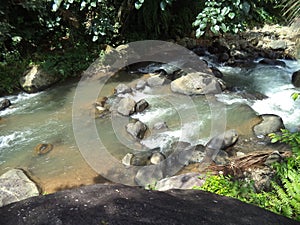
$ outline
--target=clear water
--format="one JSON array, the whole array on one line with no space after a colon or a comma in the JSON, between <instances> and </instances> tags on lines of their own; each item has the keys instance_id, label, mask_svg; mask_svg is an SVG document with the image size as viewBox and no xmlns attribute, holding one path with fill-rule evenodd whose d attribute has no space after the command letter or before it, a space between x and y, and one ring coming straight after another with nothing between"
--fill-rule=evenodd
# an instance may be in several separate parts
<instances>
[{"instance_id":1,"label":"clear water","mask_svg":"<svg viewBox=\"0 0 300 225\"><path fill-rule=\"evenodd\" d=\"M294 102L289 95L296 91L300 91L291 84L291 73L300 69L300 62L286 61L288 67L284 68L258 65L254 68L246 70L237 68L219 67L225 75L224 79L229 84L236 86L240 90L260 92L270 97L264 100L250 100L244 99L234 94L222 94L217 96L218 101L201 96L195 96L188 99L183 96L172 93L168 85L163 88L147 88L142 92L135 92L134 100L145 99L151 104L145 112L136 114L132 117L140 120L151 128L158 122L166 122L169 128L164 131L154 131L147 133L145 138L139 144L127 134L124 126L116 124L117 128L112 125L111 118L97 119L96 123L99 135L106 147L115 158L119 160L127 153L136 150L159 147L164 150L175 140L187 141L193 144L205 144L216 130L235 128L242 135L251 135L251 127L255 121L257 114L273 113L282 117L287 127L295 130L300 123L300 105L298 101ZM100 177L88 165L81 156L75 141L72 124L72 105L77 83L72 83L59 86L37 94L28 94L22 93L12 96L5 96L12 101L12 107L0 112L1 119L0 124L0 174L12 168L20 167L29 170L38 180L47 192L51 192L69 187L98 182ZM129 83L135 78L126 74L119 74L118 76L110 80L102 90L99 96L106 96L112 94L113 88L120 83ZM38 156L34 151L35 146L41 143L50 143L54 145L54 149L46 155ZM86 110L91 110L93 106L91 102L86 104ZM251 106L255 111L249 109L247 105Z\"/></svg>"}]
</instances>

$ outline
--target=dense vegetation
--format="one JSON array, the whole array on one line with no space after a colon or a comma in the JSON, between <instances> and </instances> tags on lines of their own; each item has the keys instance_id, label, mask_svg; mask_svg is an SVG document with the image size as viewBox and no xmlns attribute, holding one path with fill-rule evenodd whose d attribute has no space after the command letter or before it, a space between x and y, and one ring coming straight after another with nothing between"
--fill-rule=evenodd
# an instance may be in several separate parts
<instances>
[{"instance_id":1,"label":"dense vegetation","mask_svg":"<svg viewBox=\"0 0 300 225\"><path fill-rule=\"evenodd\" d=\"M259 0L251 1L229 0L216 1L180 0L70 0L2 0L0 7L0 80L0 93L11 92L18 87L18 78L29 64L38 64L51 71L53 75L62 78L76 76L83 70L97 57L104 44L120 44L125 42L143 39L174 39L186 36L216 35L228 32L237 32L248 26L270 22L285 22L280 15L281 5L280 0ZM288 0L292 3L299 4L294 0ZM293 10L289 12L295 13Z\"/></svg>"}]
</instances>

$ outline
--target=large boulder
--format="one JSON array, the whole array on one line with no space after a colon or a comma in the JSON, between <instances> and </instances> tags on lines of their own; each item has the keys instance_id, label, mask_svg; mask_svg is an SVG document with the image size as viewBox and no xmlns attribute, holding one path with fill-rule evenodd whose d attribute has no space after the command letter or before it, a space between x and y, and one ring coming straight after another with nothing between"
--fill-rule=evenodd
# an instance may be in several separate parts
<instances>
[{"instance_id":1,"label":"large boulder","mask_svg":"<svg viewBox=\"0 0 300 225\"><path fill-rule=\"evenodd\" d=\"M257 136L265 136L271 133L278 132L282 129L286 128L285 127L282 119L280 116L271 114L264 114L260 116L262 120L261 122L253 127L254 134Z\"/></svg>"},{"instance_id":2,"label":"large boulder","mask_svg":"<svg viewBox=\"0 0 300 225\"><path fill-rule=\"evenodd\" d=\"M0 176L0 207L5 205L35 196L39 196L39 192L38 188L34 182L30 180L22 170L18 169L12 169ZM5 224L3 223L0 222L0 224Z\"/></svg>"},{"instance_id":3,"label":"large boulder","mask_svg":"<svg viewBox=\"0 0 300 225\"><path fill-rule=\"evenodd\" d=\"M296 87L300 87L300 70L297 71L292 74L292 84Z\"/></svg>"},{"instance_id":4,"label":"large boulder","mask_svg":"<svg viewBox=\"0 0 300 225\"><path fill-rule=\"evenodd\" d=\"M237 131L233 129L230 129L221 134L215 136L207 143L205 147L210 149L219 150L219 149L224 150L229 147L233 145L237 142L239 136L238 135Z\"/></svg>"},{"instance_id":5,"label":"large boulder","mask_svg":"<svg viewBox=\"0 0 300 225\"><path fill-rule=\"evenodd\" d=\"M222 92L222 88L217 78L212 75L204 73L198 72L194 73L190 73L185 76L183 76L171 82L171 90L174 92L180 93L188 95L205 94L217 94Z\"/></svg>"},{"instance_id":6,"label":"large boulder","mask_svg":"<svg viewBox=\"0 0 300 225\"><path fill-rule=\"evenodd\" d=\"M0 224L7 225L13 225L17 224L28 225L56 225L60 224L69 225L78 224L76 225L115 224L129 225L148 224L162 225L167 224L180 225L184 224L195 225L222 225L226 224L237 225L259 225L257 224L270 225L280 224L289 225L299 225L299 222L289 219L258 207L251 204L247 204L235 199L197 190L170 190L165 192L155 191L148 191L138 187L132 187L121 185L109 185L97 184L59 192L49 195L35 197L0 208Z\"/></svg>"},{"instance_id":7,"label":"large boulder","mask_svg":"<svg viewBox=\"0 0 300 225\"><path fill-rule=\"evenodd\" d=\"M55 83L59 80L57 76L51 75L47 73L38 67L39 66L34 65L27 71L24 74L20 79L20 84L23 90L29 93L33 93L44 90L45 89L49 87Z\"/></svg>"}]
</instances>

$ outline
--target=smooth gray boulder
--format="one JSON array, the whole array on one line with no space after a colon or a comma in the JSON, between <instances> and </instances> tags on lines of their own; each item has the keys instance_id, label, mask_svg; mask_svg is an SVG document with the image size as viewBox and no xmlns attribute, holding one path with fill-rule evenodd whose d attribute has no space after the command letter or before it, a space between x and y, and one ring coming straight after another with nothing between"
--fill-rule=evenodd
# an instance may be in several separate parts
<instances>
[{"instance_id":1,"label":"smooth gray boulder","mask_svg":"<svg viewBox=\"0 0 300 225\"><path fill-rule=\"evenodd\" d=\"M274 40L269 43L269 47L273 50L285 50L287 47L287 42L284 40Z\"/></svg>"},{"instance_id":2,"label":"smooth gray boulder","mask_svg":"<svg viewBox=\"0 0 300 225\"><path fill-rule=\"evenodd\" d=\"M101 224L118 225L139 225L143 224L154 225L164 225L168 224L177 225L181 225L185 224L192 225L276 225L299 225L300 223L250 204L247 204L235 199L197 190L170 190L165 192L157 191L148 191L138 187L132 187L115 184L98 184L59 192L44 196L38 196L0 208L0 225L57 225L61 224L66 225L97 225Z\"/></svg>"},{"instance_id":3,"label":"smooth gray boulder","mask_svg":"<svg viewBox=\"0 0 300 225\"><path fill-rule=\"evenodd\" d=\"M233 145L237 142L239 136L238 135L237 131L233 129L229 129L231 130L228 130L223 133L213 137L206 145L205 147L211 149L220 150L218 149L224 150L229 147Z\"/></svg>"},{"instance_id":4,"label":"smooth gray boulder","mask_svg":"<svg viewBox=\"0 0 300 225\"><path fill-rule=\"evenodd\" d=\"M254 134L257 136L265 136L271 133L278 132L282 129L286 128L285 127L282 119L280 116L271 114L264 114L260 116L262 120L261 122L253 127Z\"/></svg>"},{"instance_id":5,"label":"smooth gray boulder","mask_svg":"<svg viewBox=\"0 0 300 225\"><path fill-rule=\"evenodd\" d=\"M38 65L34 65L27 71L24 74L20 79L19 82L23 90L29 93L33 93L44 90L45 89L49 87L55 83L59 80L57 76L48 74L37 66Z\"/></svg>"},{"instance_id":6,"label":"smooth gray boulder","mask_svg":"<svg viewBox=\"0 0 300 225\"><path fill-rule=\"evenodd\" d=\"M186 173L188 174L183 174L167 178L165 178L157 182L155 186L155 190L164 191L172 189L193 189L193 187L197 186L201 186L204 184L205 180L199 178L200 174L196 173Z\"/></svg>"},{"instance_id":7,"label":"smooth gray boulder","mask_svg":"<svg viewBox=\"0 0 300 225\"><path fill-rule=\"evenodd\" d=\"M200 72L195 72L197 73L190 73L175 80L171 82L171 91L187 95L193 95L202 94L200 95L209 94L217 94L222 92L223 83L222 86L221 86L217 78L212 75Z\"/></svg>"},{"instance_id":8,"label":"smooth gray boulder","mask_svg":"<svg viewBox=\"0 0 300 225\"><path fill-rule=\"evenodd\" d=\"M35 196L39 196L39 192L38 188L34 182L30 180L27 176L22 170L18 169L12 169L0 176L0 207L5 205Z\"/></svg>"},{"instance_id":9,"label":"smooth gray boulder","mask_svg":"<svg viewBox=\"0 0 300 225\"><path fill-rule=\"evenodd\" d=\"M136 102L130 97L125 97L127 98L122 98L118 104L117 108L117 112L124 116L128 116L134 113L135 111L135 106Z\"/></svg>"}]
</instances>

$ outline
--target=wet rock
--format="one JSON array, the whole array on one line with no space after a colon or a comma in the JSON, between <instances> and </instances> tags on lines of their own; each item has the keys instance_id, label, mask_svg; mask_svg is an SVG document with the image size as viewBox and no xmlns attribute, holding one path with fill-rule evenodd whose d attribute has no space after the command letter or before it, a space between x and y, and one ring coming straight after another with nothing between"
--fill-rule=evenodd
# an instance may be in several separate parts
<instances>
[{"instance_id":1,"label":"wet rock","mask_svg":"<svg viewBox=\"0 0 300 225\"><path fill-rule=\"evenodd\" d=\"M114 89L114 93L118 95L118 94L122 94L131 93L132 91L132 89L126 85L124 84L120 84Z\"/></svg>"},{"instance_id":2,"label":"wet rock","mask_svg":"<svg viewBox=\"0 0 300 225\"><path fill-rule=\"evenodd\" d=\"M70 225L73 224L87 224L91 225L108 224L136 225L141 224L158 225L167 224L180 225L184 224L195 225L219 225L223 224L242 225L299 225L299 222L263 209L251 204L247 204L235 199L197 190L170 190L165 192L157 191L148 191L138 187L133 187L117 184L95 184L58 192L50 195L39 196L20 202L0 208L0 224L6 225L21 224L27 225L58 224Z\"/></svg>"},{"instance_id":3,"label":"wet rock","mask_svg":"<svg viewBox=\"0 0 300 225\"><path fill-rule=\"evenodd\" d=\"M44 90L45 89L49 87L55 83L59 80L56 76L48 74L44 71L39 68L38 66L34 65L27 71L24 74L20 79L20 84L23 90L29 93L33 93Z\"/></svg>"},{"instance_id":4,"label":"wet rock","mask_svg":"<svg viewBox=\"0 0 300 225\"><path fill-rule=\"evenodd\" d=\"M273 153L268 156L264 163L264 165L270 166L276 162L281 162L283 158L279 152L278 151L274 151Z\"/></svg>"},{"instance_id":5,"label":"wet rock","mask_svg":"<svg viewBox=\"0 0 300 225\"><path fill-rule=\"evenodd\" d=\"M145 186L156 184L155 183L165 177L164 176L163 170L160 166L154 165L148 165L150 166L141 167L143 168L139 169L135 177L135 180L138 185L146 187Z\"/></svg>"},{"instance_id":6,"label":"wet rock","mask_svg":"<svg viewBox=\"0 0 300 225\"><path fill-rule=\"evenodd\" d=\"M196 186L201 186L204 184L205 180L199 178L200 174L196 173L186 173L188 174L184 174L175 176L168 178L163 179L157 182L157 183L155 186L155 190L164 191L172 189L192 189Z\"/></svg>"},{"instance_id":7,"label":"wet rock","mask_svg":"<svg viewBox=\"0 0 300 225\"><path fill-rule=\"evenodd\" d=\"M34 149L35 153L39 155L43 155L49 153L52 149L53 151L53 145L51 144L46 144L42 143L44 144L38 144Z\"/></svg>"},{"instance_id":8,"label":"wet rock","mask_svg":"<svg viewBox=\"0 0 300 225\"><path fill-rule=\"evenodd\" d=\"M271 181L274 175L274 171L271 168L267 167L261 167L263 168L259 168L249 169L248 174L249 179L254 181L254 186L257 192L268 191L270 191L271 185Z\"/></svg>"},{"instance_id":9,"label":"wet rock","mask_svg":"<svg viewBox=\"0 0 300 225\"><path fill-rule=\"evenodd\" d=\"M161 75L157 75L153 76L147 79L147 85L151 87L155 87L164 85L166 83L166 79L165 78L160 76Z\"/></svg>"},{"instance_id":10,"label":"wet rock","mask_svg":"<svg viewBox=\"0 0 300 225\"><path fill-rule=\"evenodd\" d=\"M132 165L131 162L131 161L134 156L132 153L128 153L123 157L122 162L122 164L126 166L128 166Z\"/></svg>"},{"instance_id":11,"label":"wet rock","mask_svg":"<svg viewBox=\"0 0 300 225\"><path fill-rule=\"evenodd\" d=\"M300 87L300 70L297 71L292 74L292 84L296 87Z\"/></svg>"},{"instance_id":12,"label":"wet rock","mask_svg":"<svg viewBox=\"0 0 300 225\"><path fill-rule=\"evenodd\" d=\"M222 78L223 76L223 74L218 68L214 67L210 67L211 70L214 76L218 78Z\"/></svg>"},{"instance_id":13,"label":"wet rock","mask_svg":"<svg viewBox=\"0 0 300 225\"><path fill-rule=\"evenodd\" d=\"M261 93L257 92L252 93L244 92L239 92L238 94L242 97L248 100L261 100L266 99L269 97Z\"/></svg>"},{"instance_id":14,"label":"wet rock","mask_svg":"<svg viewBox=\"0 0 300 225\"><path fill-rule=\"evenodd\" d=\"M261 60L260 59L259 64L269 65L280 66L284 67L286 66L285 62L279 60L273 59L272 59L265 58Z\"/></svg>"},{"instance_id":15,"label":"wet rock","mask_svg":"<svg viewBox=\"0 0 300 225\"><path fill-rule=\"evenodd\" d=\"M229 147L233 145L237 142L239 136L238 135L237 131L233 129L232 129L225 131L225 132L214 137L207 143L205 147L211 149L217 150L222 149L220 150L225 150Z\"/></svg>"},{"instance_id":16,"label":"wet rock","mask_svg":"<svg viewBox=\"0 0 300 225\"><path fill-rule=\"evenodd\" d=\"M134 113L135 109L136 102L130 97L125 97L127 98L122 98L119 103L117 107L117 112L121 114L122 115L126 116L130 115Z\"/></svg>"},{"instance_id":17,"label":"wet rock","mask_svg":"<svg viewBox=\"0 0 300 225\"><path fill-rule=\"evenodd\" d=\"M196 73L190 73L171 82L171 90L174 92L180 93L188 95L202 94L217 94L222 92L222 89L220 84L217 78L211 75L204 73L198 72Z\"/></svg>"},{"instance_id":18,"label":"wet rock","mask_svg":"<svg viewBox=\"0 0 300 225\"><path fill-rule=\"evenodd\" d=\"M139 139L143 139L144 136L146 131L147 131L147 126L143 123L140 121L135 121L137 122L129 123L126 127L127 132L133 136L134 137Z\"/></svg>"},{"instance_id":19,"label":"wet rock","mask_svg":"<svg viewBox=\"0 0 300 225\"><path fill-rule=\"evenodd\" d=\"M136 89L139 90L144 89L146 85L147 84L145 80L139 80L136 85Z\"/></svg>"},{"instance_id":20,"label":"wet rock","mask_svg":"<svg viewBox=\"0 0 300 225\"><path fill-rule=\"evenodd\" d=\"M138 101L135 106L135 111L138 112L143 112L149 105L149 104L146 100L142 99L143 100Z\"/></svg>"},{"instance_id":21,"label":"wet rock","mask_svg":"<svg viewBox=\"0 0 300 225\"><path fill-rule=\"evenodd\" d=\"M31 181L23 171L19 169L13 169L0 176L0 207L4 206L5 205L35 196L39 196L39 192L38 188L35 183Z\"/></svg>"},{"instance_id":22,"label":"wet rock","mask_svg":"<svg viewBox=\"0 0 300 225\"><path fill-rule=\"evenodd\" d=\"M189 160L189 164L195 163L199 163L200 162L204 159L205 153L205 146L204 146L200 144L198 145L197 145L192 153L190 158Z\"/></svg>"},{"instance_id":23,"label":"wet rock","mask_svg":"<svg viewBox=\"0 0 300 225\"><path fill-rule=\"evenodd\" d=\"M283 121L281 117L276 115L270 114L265 114L260 116L262 120L261 122L253 127L254 134L257 136L265 136L271 133L278 132L282 129L286 128L285 127L283 123Z\"/></svg>"},{"instance_id":24,"label":"wet rock","mask_svg":"<svg viewBox=\"0 0 300 225\"><path fill-rule=\"evenodd\" d=\"M165 160L165 157L162 153L158 152L154 152L151 157L150 159L150 163L154 165L158 164L164 160Z\"/></svg>"},{"instance_id":25,"label":"wet rock","mask_svg":"<svg viewBox=\"0 0 300 225\"><path fill-rule=\"evenodd\" d=\"M153 127L154 130L161 130L169 128L168 127L166 123L167 122L157 122L159 123L155 123Z\"/></svg>"},{"instance_id":26,"label":"wet rock","mask_svg":"<svg viewBox=\"0 0 300 225\"><path fill-rule=\"evenodd\" d=\"M1 101L0 104L0 111L5 109L9 107L10 105L11 107L11 103L9 99L5 99Z\"/></svg>"},{"instance_id":27,"label":"wet rock","mask_svg":"<svg viewBox=\"0 0 300 225\"><path fill-rule=\"evenodd\" d=\"M269 47L273 50L285 50L287 48L287 44L286 41L282 40L273 40L275 41L271 41L269 44Z\"/></svg>"}]
</instances>

